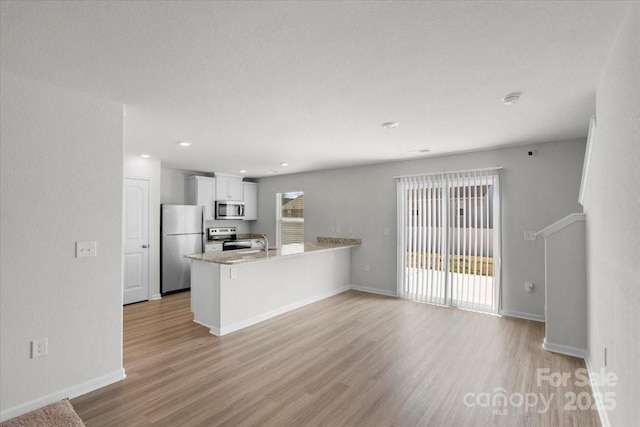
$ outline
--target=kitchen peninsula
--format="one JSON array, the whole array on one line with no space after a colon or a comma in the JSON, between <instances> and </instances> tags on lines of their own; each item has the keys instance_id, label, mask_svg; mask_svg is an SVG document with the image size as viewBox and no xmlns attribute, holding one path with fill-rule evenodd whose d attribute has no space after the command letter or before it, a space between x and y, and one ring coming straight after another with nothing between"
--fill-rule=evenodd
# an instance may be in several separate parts
<instances>
[{"instance_id":1,"label":"kitchen peninsula","mask_svg":"<svg viewBox=\"0 0 640 427\"><path fill-rule=\"evenodd\" d=\"M241 250L185 255L191 262L191 308L195 322L207 327L213 335L221 336L263 321L278 315L339 293L350 287L350 249L361 245L360 239L329 238L319 237L316 243L295 244L269 250Z\"/></svg>"}]
</instances>

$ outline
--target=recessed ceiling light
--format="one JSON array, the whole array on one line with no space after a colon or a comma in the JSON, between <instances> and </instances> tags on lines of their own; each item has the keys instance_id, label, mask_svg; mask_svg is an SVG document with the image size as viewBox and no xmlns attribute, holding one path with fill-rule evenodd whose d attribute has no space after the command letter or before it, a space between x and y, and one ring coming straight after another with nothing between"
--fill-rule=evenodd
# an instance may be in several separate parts
<instances>
[{"instance_id":1,"label":"recessed ceiling light","mask_svg":"<svg viewBox=\"0 0 640 427\"><path fill-rule=\"evenodd\" d=\"M179 140L178 145L182 146L187 147L191 145L192 145L192 143L188 141L180 141Z\"/></svg>"},{"instance_id":2,"label":"recessed ceiling light","mask_svg":"<svg viewBox=\"0 0 640 427\"><path fill-rule=\"evenodd\" d=\"M400 124L397 122L385 122L384 124L383 122L381 126L386 129L391 129L395 128Z\"/></svg>"},{"instance_id":3,"label":"recessed ceiling light","mask_svg":"<svg viewBox=\"0 0 640 427\"><path fill-rule=\"evenodd\" d=\"M512 105L516 104L519 100L521 95L521 93L515 92L509 94L502 98L503 103L506 105Z\"/></svg>"},{"instance_id":4,"label":"recessed ceiling light","mask_svg":"<svg viewBox=\"0 0 640 427\"><path fill-rule=\"evenodd\" d=\"M141 157L144 158L150 158L151 156L147 154L142 154Z\"/></svg>"},{"instance_id":5,"label":"recessed ceiling light","mask_svg":"<svg viewBox=\"0 0 640 427\"><path fill-rule=\"evenodd\" d=\"M289 165L288 163L284 162L280 163L280 165L284 167L285 167Z\"/></svg>"},{"instance_id":6,"label":"recessed ceiling light","mask_svg":"<svg viewBox=\"0 0 640 427\"><path fill-rule=\"evenodd\" d=\"M246 173L248 171L243 169L238 172L242 173Z\"/></svg>"},{"instance_id":7,"label":"recessed ceiling light","mask_svg":"<svg viewBox=\"0 0 640 427\"><path fill-rule=\"evenodd\" d=\"M272 170L270 171L266 171L267 174L274 174L278 172L276 171Z\"/></svg>"}]
</instances>

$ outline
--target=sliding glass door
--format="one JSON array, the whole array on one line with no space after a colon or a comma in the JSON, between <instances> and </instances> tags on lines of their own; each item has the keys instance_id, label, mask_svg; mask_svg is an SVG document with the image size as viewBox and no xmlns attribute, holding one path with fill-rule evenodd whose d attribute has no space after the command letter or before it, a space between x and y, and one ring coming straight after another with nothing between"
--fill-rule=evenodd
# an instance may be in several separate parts
<instances>
[{"instance_id":1,"label":"sliding glass door","mask_svg":"<svg viewBox=\"0 0 640 427\"><path fill-rule=\"evenodd\" d=\"M500 255L500 197L498 171L494 169L404 177L398 177L398 294L403 297L425 302L440 304L493 313L499 313L500 299L499 265Z\"/></svg>"}]
</instances>

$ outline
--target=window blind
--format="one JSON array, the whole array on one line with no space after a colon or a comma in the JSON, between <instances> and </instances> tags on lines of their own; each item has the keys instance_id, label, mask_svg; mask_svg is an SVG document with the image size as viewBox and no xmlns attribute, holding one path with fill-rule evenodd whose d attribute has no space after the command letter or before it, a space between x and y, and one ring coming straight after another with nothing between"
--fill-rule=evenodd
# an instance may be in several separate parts
<instances>
[{"instance_id":1,"label":"window blind","mask_svg":"<svg viewBox=\"0 0 640 427\"><path fill-rule=\"evenodd\" d=\"M397 177L398 213L398 296L424 302L454 306L493 313L499 313L500 297L500 220L499 173L496 169L488 169Z\"/></svg>"}]
</instances>

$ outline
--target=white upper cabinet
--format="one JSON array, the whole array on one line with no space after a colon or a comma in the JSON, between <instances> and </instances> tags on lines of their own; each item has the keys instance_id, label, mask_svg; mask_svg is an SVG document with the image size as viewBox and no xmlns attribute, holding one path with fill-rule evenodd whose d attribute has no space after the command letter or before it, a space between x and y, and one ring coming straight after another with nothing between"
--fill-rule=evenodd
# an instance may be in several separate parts
<instances>
[{"instance_id":1,"label":"white upper cabinet","mask_svg":"<svg viewBox=\"0 0 640 427\"><path fill-rule=\"evenodd\" d=\"M222 174L216 173L216 191L215 196L216 200L220 200L243 201L243 184L242 177L238 176Z\"/></svg>"},{"instance_id":2,"label":"white upper cabinet","mask_svg":"<svg viewBox=\"0 0 640 427\"><path fill-rule=\"evenodd\" d=\"M188 179L188 188L187 203L190 204L204 206L204 220L215 220L215 200L216 180L215 178L200 176L190 176Z\"/></svg>"},{"instance_id":3,"label":"white upper cabinet","mask_svg":"<svg viewBox=\"0 0 640 427\"><path fill-rule=\"evenodd\" d=\"M258 184L250 182L243 182L243 186L244 200L245 207L244 220L258 220Z\"/></svg>"}]
</instances>

